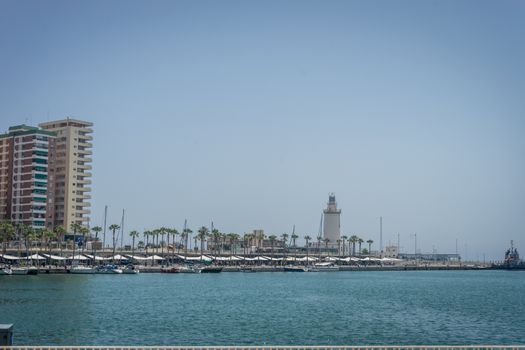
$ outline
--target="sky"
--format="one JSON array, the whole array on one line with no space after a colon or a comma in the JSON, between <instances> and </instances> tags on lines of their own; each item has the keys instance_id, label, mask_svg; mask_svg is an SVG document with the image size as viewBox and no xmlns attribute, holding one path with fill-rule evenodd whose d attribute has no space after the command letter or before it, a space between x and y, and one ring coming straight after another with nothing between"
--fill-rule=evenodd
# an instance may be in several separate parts
<instances>
[{"instance_id":1,"label":"sky","mask_svg":"<svg viewBox=\"0 0 525 350\"><path fill-rule=\"evenodd\" d=\"M108 224L119 223L122 209L126 209L125 232L166 226L181 229L186 218L191 229L212 223L223 232L242 233L264 228L266 234L291 234L318 236L321 214L332 191L341 209L341 232L374 240L373 249L379 245L379 216L383 217L383 244L396 243L399 234L402 252L414 252L417 233L417 249L423 252L454 253L457 246L464 259L501 259L512 238L525 255L525 64L525 2L520 0L302 1L161 1L54 1L0 0L0 130L22 123L31 124L70 117L94 122L92 225L102 225L105 205L109 205Z\"/></svg>"}]
</instances>

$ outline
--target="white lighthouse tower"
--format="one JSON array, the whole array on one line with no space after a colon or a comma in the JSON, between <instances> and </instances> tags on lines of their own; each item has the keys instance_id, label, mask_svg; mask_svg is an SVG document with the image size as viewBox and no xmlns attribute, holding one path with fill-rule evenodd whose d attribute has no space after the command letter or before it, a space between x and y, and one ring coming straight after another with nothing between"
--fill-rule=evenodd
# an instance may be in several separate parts
<instances>
[{"instance_id":1,"label":"white lighthouse tower","mask_svg":"<svg viewBox=\"0 0 525 350\"><path fill-rule=\"evenodd\" d=\"M340 229L340 218L341 210L337 209L337 205L334 193L329 193L329 200L327 204L327 208L322 212L324 212L323 229L323 238L329 240L328 245L333 247L337 245L337 241L341 238Z\"/></svg>"}]
</instances>

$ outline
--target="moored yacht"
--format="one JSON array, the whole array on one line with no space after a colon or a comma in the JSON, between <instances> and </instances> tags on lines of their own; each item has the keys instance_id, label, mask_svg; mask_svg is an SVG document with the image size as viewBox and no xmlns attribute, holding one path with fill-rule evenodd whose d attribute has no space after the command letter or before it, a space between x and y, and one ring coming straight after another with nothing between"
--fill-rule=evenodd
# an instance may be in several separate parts
<instances>
[{"instance_id":1,"label":"moored yacht","mask_svg":"<svg viewBox=\"0 0 525 350\"><path fill-rule=\"evenodd\" d=\"M27 275L29 269L26 267L13 267L12 269L11 267L12 275Z\"/></svg>"},{"instance_id":2,"label":"moored yacht","mask_svg":"<svg viewBox=\"0 0 525 350\"><path fill-rule=\"evenodd\" d=\"M128 265L124 268L122 269L122 273L125 274L137 274L139 273L139 269L132 265Z\"/></svg>"},{"instance_id":3,"label":"moored yacht","mask_svg":"<svg viewBox=\"0 0 525 350\"><path fill-rule=\"evenodd\" d=\"M80 266L75 266L70 269L70 273L75 274L94 274L95 272L95 268L84 266L78 265Z\"/></svg>"},{"instance_id":4,"label":"moored yacht","mask_svg":"<svg viewBox=\"0 0 525 350\"><path fill-rule=\"evenodd\" d=\"M4 267L0 269L0 275L11 275L12 273L12 271L10 267Z\"/></svg>"},{"instance_id":5,"label":"moored yacht","mask_svg":"<svg viewBox=\"0 0 525 350\"><path fill-rule=\"evenodd\" d=\"M309 272L335 272L339 271L339 267L329 262L322 262L324 263L319 263L315 264L311 267L307 268Z\"/></svg>"},{"instance_id":6,"label":"moored yacht","mask_svg":"<svg viewBox=\"0 0 525 350\"><path fill-rule=\"evenodd\" d=\"M118 267L118 266L110 264L106 265L100 266L95 269L95 273L98 274L122 274L123 272L123 270Z\"/></svg>"}]
</instances>

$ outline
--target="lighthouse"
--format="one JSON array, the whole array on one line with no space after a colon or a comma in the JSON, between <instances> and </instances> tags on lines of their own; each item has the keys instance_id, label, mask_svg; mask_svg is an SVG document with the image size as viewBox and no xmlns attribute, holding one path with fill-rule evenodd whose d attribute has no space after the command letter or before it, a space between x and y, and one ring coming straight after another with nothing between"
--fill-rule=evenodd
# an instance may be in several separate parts
<instances>
[{"instance_id":1,"label":"lighthouse","mask_svg":"<svg viewBox=\"0 0 525 350\"><path fill-rule=\"evenodd\" d=\"M341 238L340 229L340 218L341 210L337 208L337 204L336 199L334 193L329 193L329 200L327 204L327 208L323 211L324 215L323 226L323 239L329 239L328 245L332 247L337 246L337 241Z\"/></svg>"}]
</instances>

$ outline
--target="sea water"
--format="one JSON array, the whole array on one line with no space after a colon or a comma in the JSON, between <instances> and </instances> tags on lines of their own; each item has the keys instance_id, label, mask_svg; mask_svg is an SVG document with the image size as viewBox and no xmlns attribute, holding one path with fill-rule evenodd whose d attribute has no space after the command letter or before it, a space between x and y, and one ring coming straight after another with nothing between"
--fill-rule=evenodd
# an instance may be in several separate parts
<instances>
[{"instance_id":1,"label":"sea water","mask_svg":"<svg viewBox=\"0 0 525 350\"><path fill-rule=\"evenodd\" d=\"M430 344L435 345L478 344L525 344L525 271L416 271L372 272L296 273L292 272L196 274L80 275L0 276L0 323L14 323L14 344L23 345L299 345Z\"/></svg>"}]
</instances>

